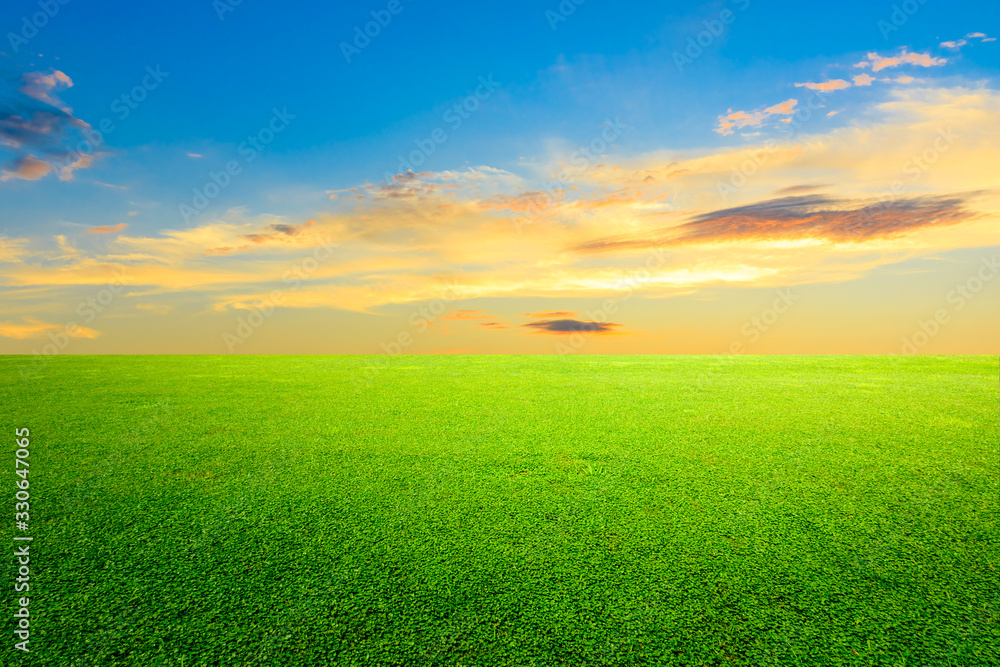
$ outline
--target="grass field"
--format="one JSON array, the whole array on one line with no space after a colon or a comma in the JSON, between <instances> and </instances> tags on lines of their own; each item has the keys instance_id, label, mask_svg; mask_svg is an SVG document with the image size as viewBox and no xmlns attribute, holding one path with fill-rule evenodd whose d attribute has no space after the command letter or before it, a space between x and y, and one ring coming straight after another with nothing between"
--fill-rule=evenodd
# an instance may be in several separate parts
<instances>
[{"instance_id":1,"label":"grass field","mask_svg":"<svg viewBox=\"0 0 1000 667\"><path fill-rule=\"evenodd\" d=\"M14 512L14 428L31 428L32 653L13 651L12 619L0 663L44 666L275 665L984 665L1000 663L1000 531L998 527L998 361L996 357L400 357L384 368L385 357L54 357L43 367L0 356L0 422L8 435L9 513ZM15 561L7 557L7 609L14 610Z\"/></svg>"}]
</instances>

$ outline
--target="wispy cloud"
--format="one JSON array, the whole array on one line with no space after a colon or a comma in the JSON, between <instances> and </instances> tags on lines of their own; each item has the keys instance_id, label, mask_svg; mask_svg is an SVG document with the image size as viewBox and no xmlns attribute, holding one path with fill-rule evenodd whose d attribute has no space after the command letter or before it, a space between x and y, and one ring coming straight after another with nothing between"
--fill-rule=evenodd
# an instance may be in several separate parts
<instances>
[{"instance_id":1,"label":"wispy cloud","mask_svg":"<svg viewBox=\"0 0 1000 667\"><path fill-rule=\"evenodd\" d=\"M524 314L524 317L538 318L541 319L562 318L562 319L575 317L578 313L574 311L568 311L553 310L549 311L545 311L534 313L528 313Z\"/></svg>"},{"instance_id":2,"label":"wispy cloud","mask_svg":"<svg viewBox=\"0 0 1000 667\"><path fill-rule=\"evenodd\" d=\"M727 114L720 116L715 131L723 135L729 135L739 128L759 126L771 116L779 115L790 116L795 113L795 108L798 103L797 99L791 98L782 102L754 112L736 111L728 110Z\"/></svg>"},{"instance_id":3,"label":"wispy cloud","mask_svg":"<svg viewBox=\"0 0 1000 667\"><path fill-rule=\"evenodd\" d=\"M615 333L615 329L625 326L618 323L608 323L570 319L558 319L556 320L545 320L528 323L521 326L535 329L539 333L561 334L588 333L600 334Z\"/></svg>"},{"instance_id":4,"label":"wispy cloud","mask_svg":"<svg viewBox=\"0 0 1000 667\"><path fill-rule=\"evenodd\" d=\"M81 326L72 327L68 329L63 325L52 324L43 322L31 317L23 317L21 323L13 322L0 322L0 337L20 339L42 338L51 333L65 331L66 335L72 338L79 338L92 339L98 337L100 333L92 329Z\"/></svg>"},{"instance_id":5,"label":"wispy cloud","mask_svg":"<svg viewBox=\"0 0 1000 667\"><path fill-rule=\"evenodd\" d=\"M456 311L450 312L442 316L442 319L449 320L468 320L491 319L497 317L484 310L458 310Z\"/></svg>"},{"instance_id":6,"label":"wispy cloud","mask_svg":"<svg viewBox=\"0 0 1000 667\"><path fill-rule=\"evenodd\" d=\"M115 233L123 230L129 225L126 223L120 223L113 226L96 226L88 229L88 233L93 234L102 234Z\"/></svg>"},{"instance_id":7,"label":"wispy cloud","mask_svg":"<svg viewBox=\"0 0 1000 667\"><path fill-rule=\"evenodd\" d=\"M967 39L978 39L982 42L992 42L996 41L996 37L987 37L987 35L981 32L971 32L964 37Z\"/></svg>"},{"instance_id":8,"label":"wispy cloud","mask_svg":"<svg viewBox=\"0 0 1000 667\"><path fill-rule=\"evenodd\" d=\"M877 238L892 238L921 228L959 224L977 216L965 206L968 196L926 197L901 198L888 204L838 199L815 195L785 197L699 215L689 222L646 236L628 238L616 237L594 240L578 245L575 249L587 252L683 245L695 243L712 244L742 241L777 241L800 240L835 243L864 241Z\"/></svg>"},{"instance_id":9,"label":"wispy cloud","mask_svg":"<svg viewBox=\"0 0 1000 667\"><path fill-rule=\"evenodd\" d=\"M946 58L932 56L928 53L908 52L904 46L899 55L895 56L882 56L876 52L867 52L867 60L863 60L853 65L858 68L866 68L870 67L874 73L885 69L897 67L903 65L910 65L922 67L932 67L944 65L948 62Z\"/></svg>"},{"instance_id":10,"label":"wispy cloud","mask_svg":"<svg viewBox=\"0 0 1000 667\"><path fill-rule=\"evenodd\" d=\"M813 82L795 83L794 87L803 87L814 90L826 92L845 89L850 87L851 83L842 79L835 79L817 83Z\"/></svg>"},{"instance_id":11,"label":"wispy cloud","mask_svg":"<svg viewBox=\"0 0 1000 667\"><path fill-rule=\"evenodd\" d=\"M314 220L309 220L299 225L281 223L276 223L270 224L265 232L261 233L246 234L242 237L256 244L262 244L275 241L284 241L291 237L297 236L310 227L316 224Z\"/></svg>"}]
</instances>

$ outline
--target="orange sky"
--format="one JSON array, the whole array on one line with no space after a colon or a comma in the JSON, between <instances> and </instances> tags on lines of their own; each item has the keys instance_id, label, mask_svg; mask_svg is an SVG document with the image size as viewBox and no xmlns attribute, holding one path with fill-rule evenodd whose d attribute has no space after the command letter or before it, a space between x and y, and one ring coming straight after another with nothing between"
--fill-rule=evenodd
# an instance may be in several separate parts
<instances>
[{"instance_id":1,"label":"orange sky","mask_svg":"<svg viewBox=\"0 0 1000 667\"><path fill-rule=\"evenodd\" d=\"M58 224L49 229L0 236L0 278L5 294L0 314L0 353L700 353L996 353L1000 321L1000 197L998 191L1000 92L971 80L893 75L893 68L935 69L935 59L904 51L896 59L871 53L842 78L789 83L795 97L752 110L724 109L705 124L733 144L693 149L624 150L613 143L625 129L612 119L602 128L606 150L592 161L550 142L516 169L484 165L406 173L326 191L328 204L305 215L262 214L239 207L144 231L127 222L101 225ZM809 124L788 134L766 131L796 119L810 89L827 92L815 115L833 116L843 89L883 85L878 97L850 108L851 121L829 129Z\"/></svg>"}]
</instances>

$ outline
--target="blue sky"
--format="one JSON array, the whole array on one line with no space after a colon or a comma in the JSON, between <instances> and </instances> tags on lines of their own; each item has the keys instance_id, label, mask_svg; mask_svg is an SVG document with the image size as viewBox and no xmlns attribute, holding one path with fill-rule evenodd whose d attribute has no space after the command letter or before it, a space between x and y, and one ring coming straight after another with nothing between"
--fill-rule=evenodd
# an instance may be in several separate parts
<instances>
[{"instance_id":1,"label":"blue sky","mask_svg":"<svg viewBox=\"0 0 1000 667\"><path fill-rule=\"evenodd\" d=\"M65 147L78 143L82 126L112 128L91 159L63 176L24 159L23 147L0 147L0 158L25 170L0 182L0 232L35 250L38 266L70 261L63 245L105 267L127 255L107 245L169 238L172 231L215 238L220 225L309 231L337 227L323 217L354 216L350 230L377 213L347 203L368 185L366 202L398 196L376 186L401 171L399 158L431 145L413 169L436 186L477 170L476 202L540 191L586 146L598 146L586 169L615 164L625 168L703 159L777 142L786 147L888 123L903 127L902 105L930 118L926 101L940 91L936 104L943 109L971 90L989 118L1000 65L998 6L984 3L867 3L799 3L747 0L709 3L507 2L488 6L406 0L341 4L184 2L163 6L118 2L90 4L69 0L33 32L23 26L41 11L39 2L8 2L0 46L7 112L15 115L26 101L66 112L68 130L49 139ZM719 201L717 184L727 179L725 167L711 180L662 192L642 210L668 206L692 216L752 201L749 189L731 201ZM49 292L43 317L10 309L8 322L29 317L49 323L66 319L55 304L71 288L10 277L7 286ZM183 210L231 162L240 169L203 209L186 216ZM783 127L805 103L811 87L840 81L844 87L830 89L810 118ZM266 128L277 111L284 119L272 140L249 161L241 143ZM465 259L447 269L468 272L512 263L519 255ZM196 298L182 283L145 285L162 300ZM325 303L320 307L368 313L406 301L398 295L372 305ZM345 45L378 16L386 24L345 58ZM575 257L570 265L580 268L608 266L621 257ZM596 177L587 185L562 183L564 196L613 185ZM859 174L851 196L875 196L875 183ZM356 252L388 261L400 249L384 246ZM558 220L566 229L594 222L590 206L585 217ZM829 167L810 163L797 173L822 178ZM945 194L926 177L913 194ZM460 116L449 110L471 99L476 108ZM967 240L933 248L935 252L970 247ZM479 101L470 98L484 81L493 82ZM640 223L634 221L606 235L631 233ZM802 184L786 171L770 180ZM283 259L257 254L259 266ZM612 215L600 228L612 228L623 219ZM624 128L604 142L609 125ZM393 228L394 239L414 232ZM432 197L430 189L411 196Z\"/></svg>"}]
</instances>

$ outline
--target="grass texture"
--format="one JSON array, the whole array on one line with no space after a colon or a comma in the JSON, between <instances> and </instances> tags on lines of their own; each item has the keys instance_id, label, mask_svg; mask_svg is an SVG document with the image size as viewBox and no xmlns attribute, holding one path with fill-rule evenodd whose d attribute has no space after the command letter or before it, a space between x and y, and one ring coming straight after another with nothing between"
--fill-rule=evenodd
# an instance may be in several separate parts
<instances>
[{"instance_id":1,"label":"grass texture","mask_svg":"<svg viewBox=\"0 0 1000 667\"><path fill-rule=\"evenodd\" d=\"M14 428L31 428L32 653L15 652L10 632L0 663L60 667L244 665L1000 665L1000 532L998 528L998 361L996 357L667 357L646 356L174 357L52 357L42 366L0 356L0 421L8 435L9 511L14 512ZM7 557L8 592L17 566Z\"/></svg>"}]
</instances>

